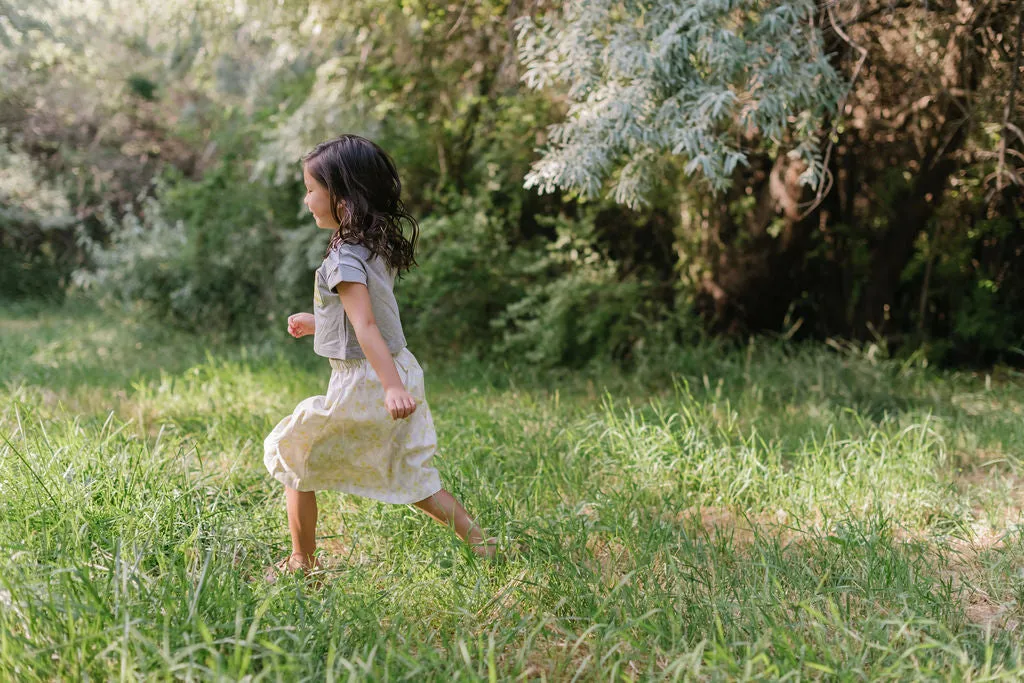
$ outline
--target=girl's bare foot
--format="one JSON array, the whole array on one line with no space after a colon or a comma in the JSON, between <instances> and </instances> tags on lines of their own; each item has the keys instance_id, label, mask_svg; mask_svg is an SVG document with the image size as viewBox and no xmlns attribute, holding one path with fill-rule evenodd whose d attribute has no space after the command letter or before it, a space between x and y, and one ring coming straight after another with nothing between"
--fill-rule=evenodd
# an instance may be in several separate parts
<instances>
[{"instance_id":1,"label":"girl's bare foot","mask_svg":"<svg viewBox=\"0 0 1024 683\"><path fill-rule=\"evenodd\" d=\"M497 551L497 538L491 537L485 540L470 540L470 548L472 552L483 559L492 560L496 557Z\"/></svg>"},{"instance_id":2,"label":"girl's bare foot","mask_svg":"<svg viewBox=\"0 0 1024 683\"><path fill-rule=\"evenodd\" d=\"M467 543L474 554L486 559L493 559L497 551L497 538L485 538L483 530L468 514L459 502L447 491L443 489L436 493L413 504L438 522L453 529L457 535Z\"/></svg>"},{"instance_id":3,"label":"girl's bare foot","mask_svg":"<svg viewBox=\"0 0 1024 683\"><path fill-rule=\"evenodd\" d=\"M479 526L476 522L472 522L471 526L466 535L465 540L469 546L471 551L479 557L489 560L493 560L497 553L497 537L489 537L485 539L483 528Z\"/></svg>"},{"instance_id":4,"label":"girl's bare foot","mask_svg":"<svg viewBox=\"0 0 1024 683\"><path fill-rule=\"evenodd\" d=\"M285 575L301 572L306 575L314 572L322 568L319 558L314 558L311 562L308 556L302 553L292 553L292 554L267 568L265 575L267 582L273 584L280 578Z\"/></svg>"}]
</instances>

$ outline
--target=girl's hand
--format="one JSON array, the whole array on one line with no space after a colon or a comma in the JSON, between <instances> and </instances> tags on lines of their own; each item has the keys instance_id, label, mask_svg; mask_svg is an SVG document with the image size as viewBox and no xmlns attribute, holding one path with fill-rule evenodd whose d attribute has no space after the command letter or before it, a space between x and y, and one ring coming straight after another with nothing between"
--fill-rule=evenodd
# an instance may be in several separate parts
<instances>
[{"instance_id":1,"label":"girl's hand","mask_svg":"<svg viewBox=\"0 0 1024 683\"><path fill-rule=\"evenodd\" d=\"M315 320L313 314L305 312L301 312L292 315L288 317L288 333L297 339L315 333Z\"/></svg>"},{"instance_id":2,"label":"girl's hand","mask_svg":"<svg viewBox=\"0 0 1024 683\"><path fill-rule=\"evenodd\" d=\"M416 409L416 404L411 394L403 388L386 389L385 400L386 407L393 419L403 419L414 413Z\"/></svg>"}]
</instances>

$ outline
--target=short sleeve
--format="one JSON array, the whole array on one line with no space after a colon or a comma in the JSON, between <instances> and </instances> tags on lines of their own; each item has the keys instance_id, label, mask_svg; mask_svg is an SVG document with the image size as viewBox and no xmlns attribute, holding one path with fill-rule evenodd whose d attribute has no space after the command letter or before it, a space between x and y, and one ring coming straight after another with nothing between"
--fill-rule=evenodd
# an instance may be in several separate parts
<instances>
[{"instance_id":1,"label":"short sleeve","mask_svg":"<svg viewBox=\"0 0 1024 683\"><path fill-rule=\"evenodd\" d=\"M338 284L342 282L353 282L367 284L366 261L351 246L342 244L331 253L326 274L326 285L329 290L334 291Z\"/></svg>"}]
</instances>

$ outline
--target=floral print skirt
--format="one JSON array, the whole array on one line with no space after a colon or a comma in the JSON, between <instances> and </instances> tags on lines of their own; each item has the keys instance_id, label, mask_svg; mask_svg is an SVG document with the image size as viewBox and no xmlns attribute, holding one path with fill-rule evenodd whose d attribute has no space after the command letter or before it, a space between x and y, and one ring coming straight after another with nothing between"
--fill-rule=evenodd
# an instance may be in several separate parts
<instances>
[{"instance_id":1,"label":"floral print skirt","mask_svg":"<svg viewBox=\"0 0 1024 683\"><path fill-rule=\"evenodd\" d=\"M413 354L406 347L393 357L399 376L417 404L416 411L405 419L394 420L385 408L384 389L369 361L365 359L331 360L332 372L326 395L314 396L300 402L290 416L280 421L264 441L264 463L271 474L286 486L299 491L336 490L397 504L410 504L427 498L442 489L438 471L430 465L438 444L433 421L425 396L423 371Z\"/></svg>"}]
</instances>

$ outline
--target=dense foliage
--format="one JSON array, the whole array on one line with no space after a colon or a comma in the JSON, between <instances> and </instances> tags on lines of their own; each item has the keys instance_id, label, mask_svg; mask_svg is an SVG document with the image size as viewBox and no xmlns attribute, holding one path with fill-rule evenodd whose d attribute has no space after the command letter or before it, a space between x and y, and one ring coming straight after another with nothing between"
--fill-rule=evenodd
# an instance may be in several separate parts
<instances>
[{"instance_id":1,"label":"dense foliage","mask_svg":"<svg viewBox=\"0 0 1024 683\"><path fill-rule=\"evenodd\" d=\"M144 307L171 325L247 334L308 303L311 271L321 258L325 239L302 213L298 158L320 139L345 131L371 136L393 154L405 179L409 207L423 221L421 267L399 285L412 336L458 353L517 353L541 363L577 365L599 356L634 362L655 347L663 352L703 331L871 339L897 351L958 363L1017 359L1024 326L1022 163L1024 151L1020 5L1010 0L872 0L827 2L742 0L443 3L408 0L218 2L82 0L51 4L6 0L0 6L0 292L4 297L59 296L75 283L106 299Z\"/></svg>"}]
</instances>

